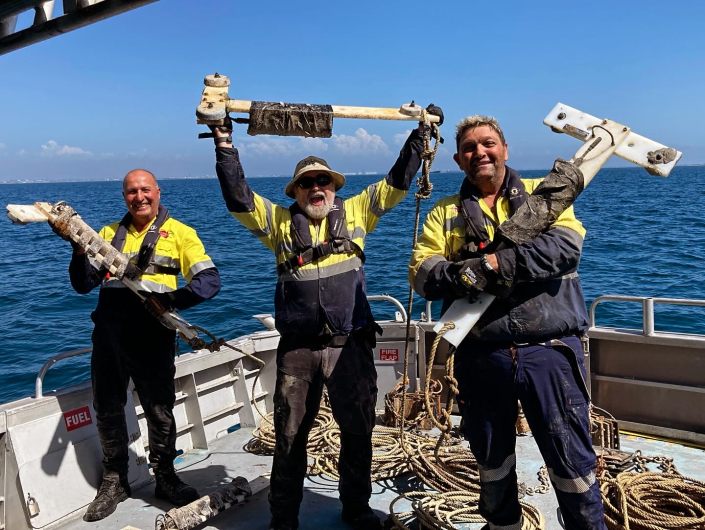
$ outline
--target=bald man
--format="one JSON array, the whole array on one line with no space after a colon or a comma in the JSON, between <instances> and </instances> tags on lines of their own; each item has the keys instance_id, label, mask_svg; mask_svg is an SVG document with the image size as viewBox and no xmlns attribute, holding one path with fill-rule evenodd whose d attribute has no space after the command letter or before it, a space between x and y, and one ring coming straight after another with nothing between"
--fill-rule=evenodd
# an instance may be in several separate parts
<instances>
[{"instance_id":1,"label":"bald man","mask_svg":"<svg viewBox=\"0 0 705 530\"><path fill-rule=\"evenodd\" d=\"M149 458L156 480L156 496L181 507L199 498L197 491L180 480L174 470L176 427L173 414L175 395L174 379L175 331L165 328L158 319L163 312L174 309L184 310L215 296L220 289L220 276L194 230L169 216L169 212L160 202L161 191L153 174L138 168L126 174L123 183L123 195L128 212L120 222L103 227L99 235L129 257L136 268L134 276L148 300L144 302L121 282L103 270L75 243L69 270L72 287L81 295L101 285L97 308L91 315L94 324L91 372L96 422L103 451L103 480L95 498L88 508L83 520L96 522L114 512L118 503L130 496L128 480L128 435L124 411L129 378L133 380L148 426ZM179 272L188 283L177 289Z\"/></svg>"}]
</instances>

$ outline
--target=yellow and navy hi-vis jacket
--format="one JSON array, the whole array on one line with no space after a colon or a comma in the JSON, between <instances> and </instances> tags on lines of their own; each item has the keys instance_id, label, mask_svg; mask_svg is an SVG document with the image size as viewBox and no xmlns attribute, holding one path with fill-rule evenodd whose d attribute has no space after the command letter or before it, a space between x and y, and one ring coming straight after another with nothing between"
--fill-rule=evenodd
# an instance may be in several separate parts
<instances>
[{"instance_id":1,"label":"yellow and navy hi-vis jacket","mask_svg":"<svg viewBox=\"0 0 705 530\"><path fill-rule=\"evenodd\" d=\"M139 289L147 293L152 292L162 293L175 291L175 309L185 309L215 296L220 288L220 277L216 267L206 252L195 230L173 218L167 218L160 228L160 234L150 263L138 281ZM124 288L129 293L129 300L134 296L119 279L106 275L104 270L98 275L99 264L85 254L79 256L74 253L69 270L72 285L79 294L86 294L98 285L102 287L98 303L114 303L118 299L114 297L108 302L104 301L104 293ZM131 223L128 228L122 253L128 256L132 262L136 263L140 247L153 221L140 234ZM100 229L99 236L111 243L120 223L114 223ZM177 289L179 271L187 283L187 286Z\"/></svg>"},{"instance_id":2,"label":"yellow and navy hi-vis jacket","mask_svg":"<svg viewBox=\"0 0 705 530\"><path fill-rule=\"evenodd\" d=\"M366 297L366 285L362 261L356 252L327 255L313 262L278 275L275 297L275 321L277 330L284 336L315 336L321 333L326 325L333 335L346 334L366 326L372 319ZM277 266L294 256L296 248L291 231L292 216L289 208L280 206L253 192L247 184L236 148L216 147L217 160L216 169L228 210L268 248L275 254ZM398 159L386 178L369 186L359 194L345 200L343 204L348 232L352 240L360 249L364 249L366 236L375 228L380 218L405 197L412 179L420 167L420 154L423 148L422 140L415 129L404 146ZM309 220L308 227L313 245L318 245L328 238L328 219L323 219L319 232Z\"/></svg>"},{"instance_id":3,"label":"yellow and navy hi-vis jacket","mask_svg":"<svg viewBox=\"0 0 705 530\"><path fill-rule=\"evenodd\" d=\"M178 275L163 272L155 265L180 271L187 284L199 272L216 266L205 252L205 249L195 230L175 219L170 217L163 224L160 228L160 235L150 265L138 281L141 290L152 292L167 292L176 290L178 286ZM153 220L140 234L131 223L128 230L122 252L135 264L143 240L153 222ZM114 223L100 229L99 235L107 241L111 242L118 228L119 223ZM123 283L115 278L105 278L101 288L126 287Z\"/></svg>"},{"instance_id":4,"label":"yellow and navy hi-vis jacket","mask_svg":"<svg viewBox=\"0 0 705 530\"><path fill-rule=\"evenodd\" d=\"M585 230L570 207L562 213L549 229L533 240L517 247L496 252L501 271L513 280L515 288L509 297L495 300L469 334L468 340L526 342L539 341L585 332L588 328L587 312L577 271ZM448 266L457 259L463 245L471 242L475 236L467 230L460 203L461 193L441 199L429 212L409 263L409 281L417 293L428 300L444 300L443 312L457 296L452 287L454 280L452 266L449 273ZM543 179L520 179L515 171L507 167L507 175L494 215L487 205L476 197L470 197L481 210L482 227L490 242L494 237L496 228L510 216L508 180L511 172L525 189L519 192L530 194Z\"/></svg>"}]
</instances>

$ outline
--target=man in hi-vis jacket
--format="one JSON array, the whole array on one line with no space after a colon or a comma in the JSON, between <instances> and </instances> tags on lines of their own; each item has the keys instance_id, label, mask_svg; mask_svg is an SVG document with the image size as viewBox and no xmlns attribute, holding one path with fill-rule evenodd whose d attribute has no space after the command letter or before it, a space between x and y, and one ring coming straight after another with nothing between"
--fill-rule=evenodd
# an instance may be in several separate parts
<instances>
[{"instance_id":1,"label":"man in hi-vis jacket","mask_svg":"<svg viewBox=\"0 0 705 530\"><path fill-rule=\"evenodd\" d=\"M173 411L175 400L175 331L161 324L159 316L168 310L184 310L214 297L221 288L219 272L206 252L195 230L171 217L166 207L160 203L161 192L153 173L137 168L126 175L123 182L123 197L128 211L121 221L102 228L99 235L129 257L133 278L146 298L145 303L121 281L107 273L79 246L75 244L69 269L71 284L78 293L85 294L100 286L98 304L91 317L95 325L92 337L91 375L98 432L103 452L103 479L96 496L84 515L85 521L99 521L114 512L118 504L131 494L128 479L128 435L124 411L129 380L133 381L147 422L150 460L156 481L155 495L180 507L199 498L197 491L180 480L174 469L177 433ZM186 285L178 287L178 274L185 279Z\"/></svg>"},{"instance_id":2,"label":"man in hi-vis jacket","mask_svg":"<svg viewBox=\"0 0 705 530\"><path fill-rule=\"evenodd\" d=\"M295 201L290 207L279 206L253 192L248 185L228 129L213 128L216 144L217 172L228 211L275 254L277 269L275 300L275 325L281 336L277 353L277 378L274 399L274 420L276 440L269 498L271 507L270 530L289 530L299 528L298 516L307 464L306 440L318 411L324 384L328 390L333 415L341 430L341 450L338 469L340 477L339 489L343 520L361 530L382 529L381 523L369 506L371 492L372 432L375 422L377 379L373 356L377 327L367 302L363 252L366 237L376 226L380 218L404 198L420 166L423 143L419 130L412 131L389 175L344 201L335 194L346 183L343 175L331 169L325 160L310 155L299 162L284 192Z\"/></svg>"},{"instance_id":3,"label":"man in hi-vis jacket","mask_svg":"<svg viewBox=\"0 0 705 530\"><path fill-rule=\"evenodd\" d=\"M520 530L531 526L522 516L518 499L515 446L515 426L519 401L547 466L567 530L605 529L599 485L596 481L596 457L591 444L588 395L581 338L588 329L588 316L577 272L585 231L570 207L561 214L550 228L528 243L490 253L486 251L499 225L512 216L543 179L522 179L518 173L505 165L509 151L502 130L494 117L474 116L465 119L457 126L455 162L465 174L459 193L440 200L428 215L411 258L409 279L417 293L429 300L443 300L443 312L457 298L475 299L483 291L498 296L456 350L456 374L459 384L459 404L465 420L465 432L479 466L481 489L479 508L490 529ZM579 170L572 164L558 159L552 171L559 173Z\"/></svg>"}]
</instances>

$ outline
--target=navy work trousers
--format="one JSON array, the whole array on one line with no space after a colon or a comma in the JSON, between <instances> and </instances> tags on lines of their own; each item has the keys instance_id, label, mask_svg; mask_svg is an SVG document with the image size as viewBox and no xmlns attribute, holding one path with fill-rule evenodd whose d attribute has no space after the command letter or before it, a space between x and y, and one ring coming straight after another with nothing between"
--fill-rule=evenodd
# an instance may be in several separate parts
<instances>
[{"instance_id":1,"label":"navy work trousers","mask_svg":"<svg viewBox=\"0 0 705 530\"><path fill-rule=\"evenodd\" d=\"M307 467L307 446L308 436L318 412L324 384L327 388L333 415L341 430L341 448L338 467L340 477L339 492L342 503L353 510L360 509L368 504L371 492L372 436L375 420L375 407L377 396L377 376L373 358L372 341L365 332L359 331L350 335L343 347L317 346L282 337L277 352L277 376L274 400L274 421L276 441L270 485L269 501L272 517L297 518L303 495L303 484Z\"/></svg>"},{"instance_id":2,"label":"navy work trousers","mask_svg":"<svg viewBox=\"0 0 705 530\"><path fill-rule=\"evenodd\" d=\"M126 474L128 469L128 435L124 410L126 404L128 383L132 377L147 422L149 446L149 460L154 468L172 466L175 455L176 428L173 412L175 397L174 374L175 332L166 328L145 310L139 298L127 289L108 289L101 291L98 307L91 317L95 324L92 339L91 375L97 426L104 456L103 465L106 470Z\"/></svg>"},{"instance_id":3,"label":"navy work trousers","mask_svg":"<svg viewBox=\"0 0 705 530\"><path fill-rule=\"evenodd\" d=\"M600 492L595 476L596 458L591 441L589 419L589 400L585 384L586 377L582 345L577 337L567 337L560 340L538 345L515 346L466 341L461 344L456 354L456 376L459 382L459 405L465 421L465 433L480 469L481 491L479 510L493 528L520 529L521 509L518 499L515 446L515 424L518 413L517 401L521 402L527 420L547 467L558 501L566 530L605 530Z\"/></svg>"}]
</instances>

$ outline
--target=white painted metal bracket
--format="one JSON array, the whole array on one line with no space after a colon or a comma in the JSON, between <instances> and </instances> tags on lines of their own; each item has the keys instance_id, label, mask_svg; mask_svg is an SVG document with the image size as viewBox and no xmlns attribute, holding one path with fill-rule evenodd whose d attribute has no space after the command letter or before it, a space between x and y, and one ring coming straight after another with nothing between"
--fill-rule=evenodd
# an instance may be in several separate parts
<instances>
[{"instance_id":1,"label":"white painted metal bracket","mask_svg":"<svg viewBox=\"0 0 705 530\"><path fill-rule=\"evenodd\" d=\"M628 161L643 167L651 174L667 177L675 166L682 156L681 152L632 132L626 138L618 147L614 154ZM594 126L603 124L603 120L566 105L558 103L544 119L544 124L550 127L554 132L565 133L583 141L588 141L592 136L592 130Z\"/></svg>"}]
</instances>

